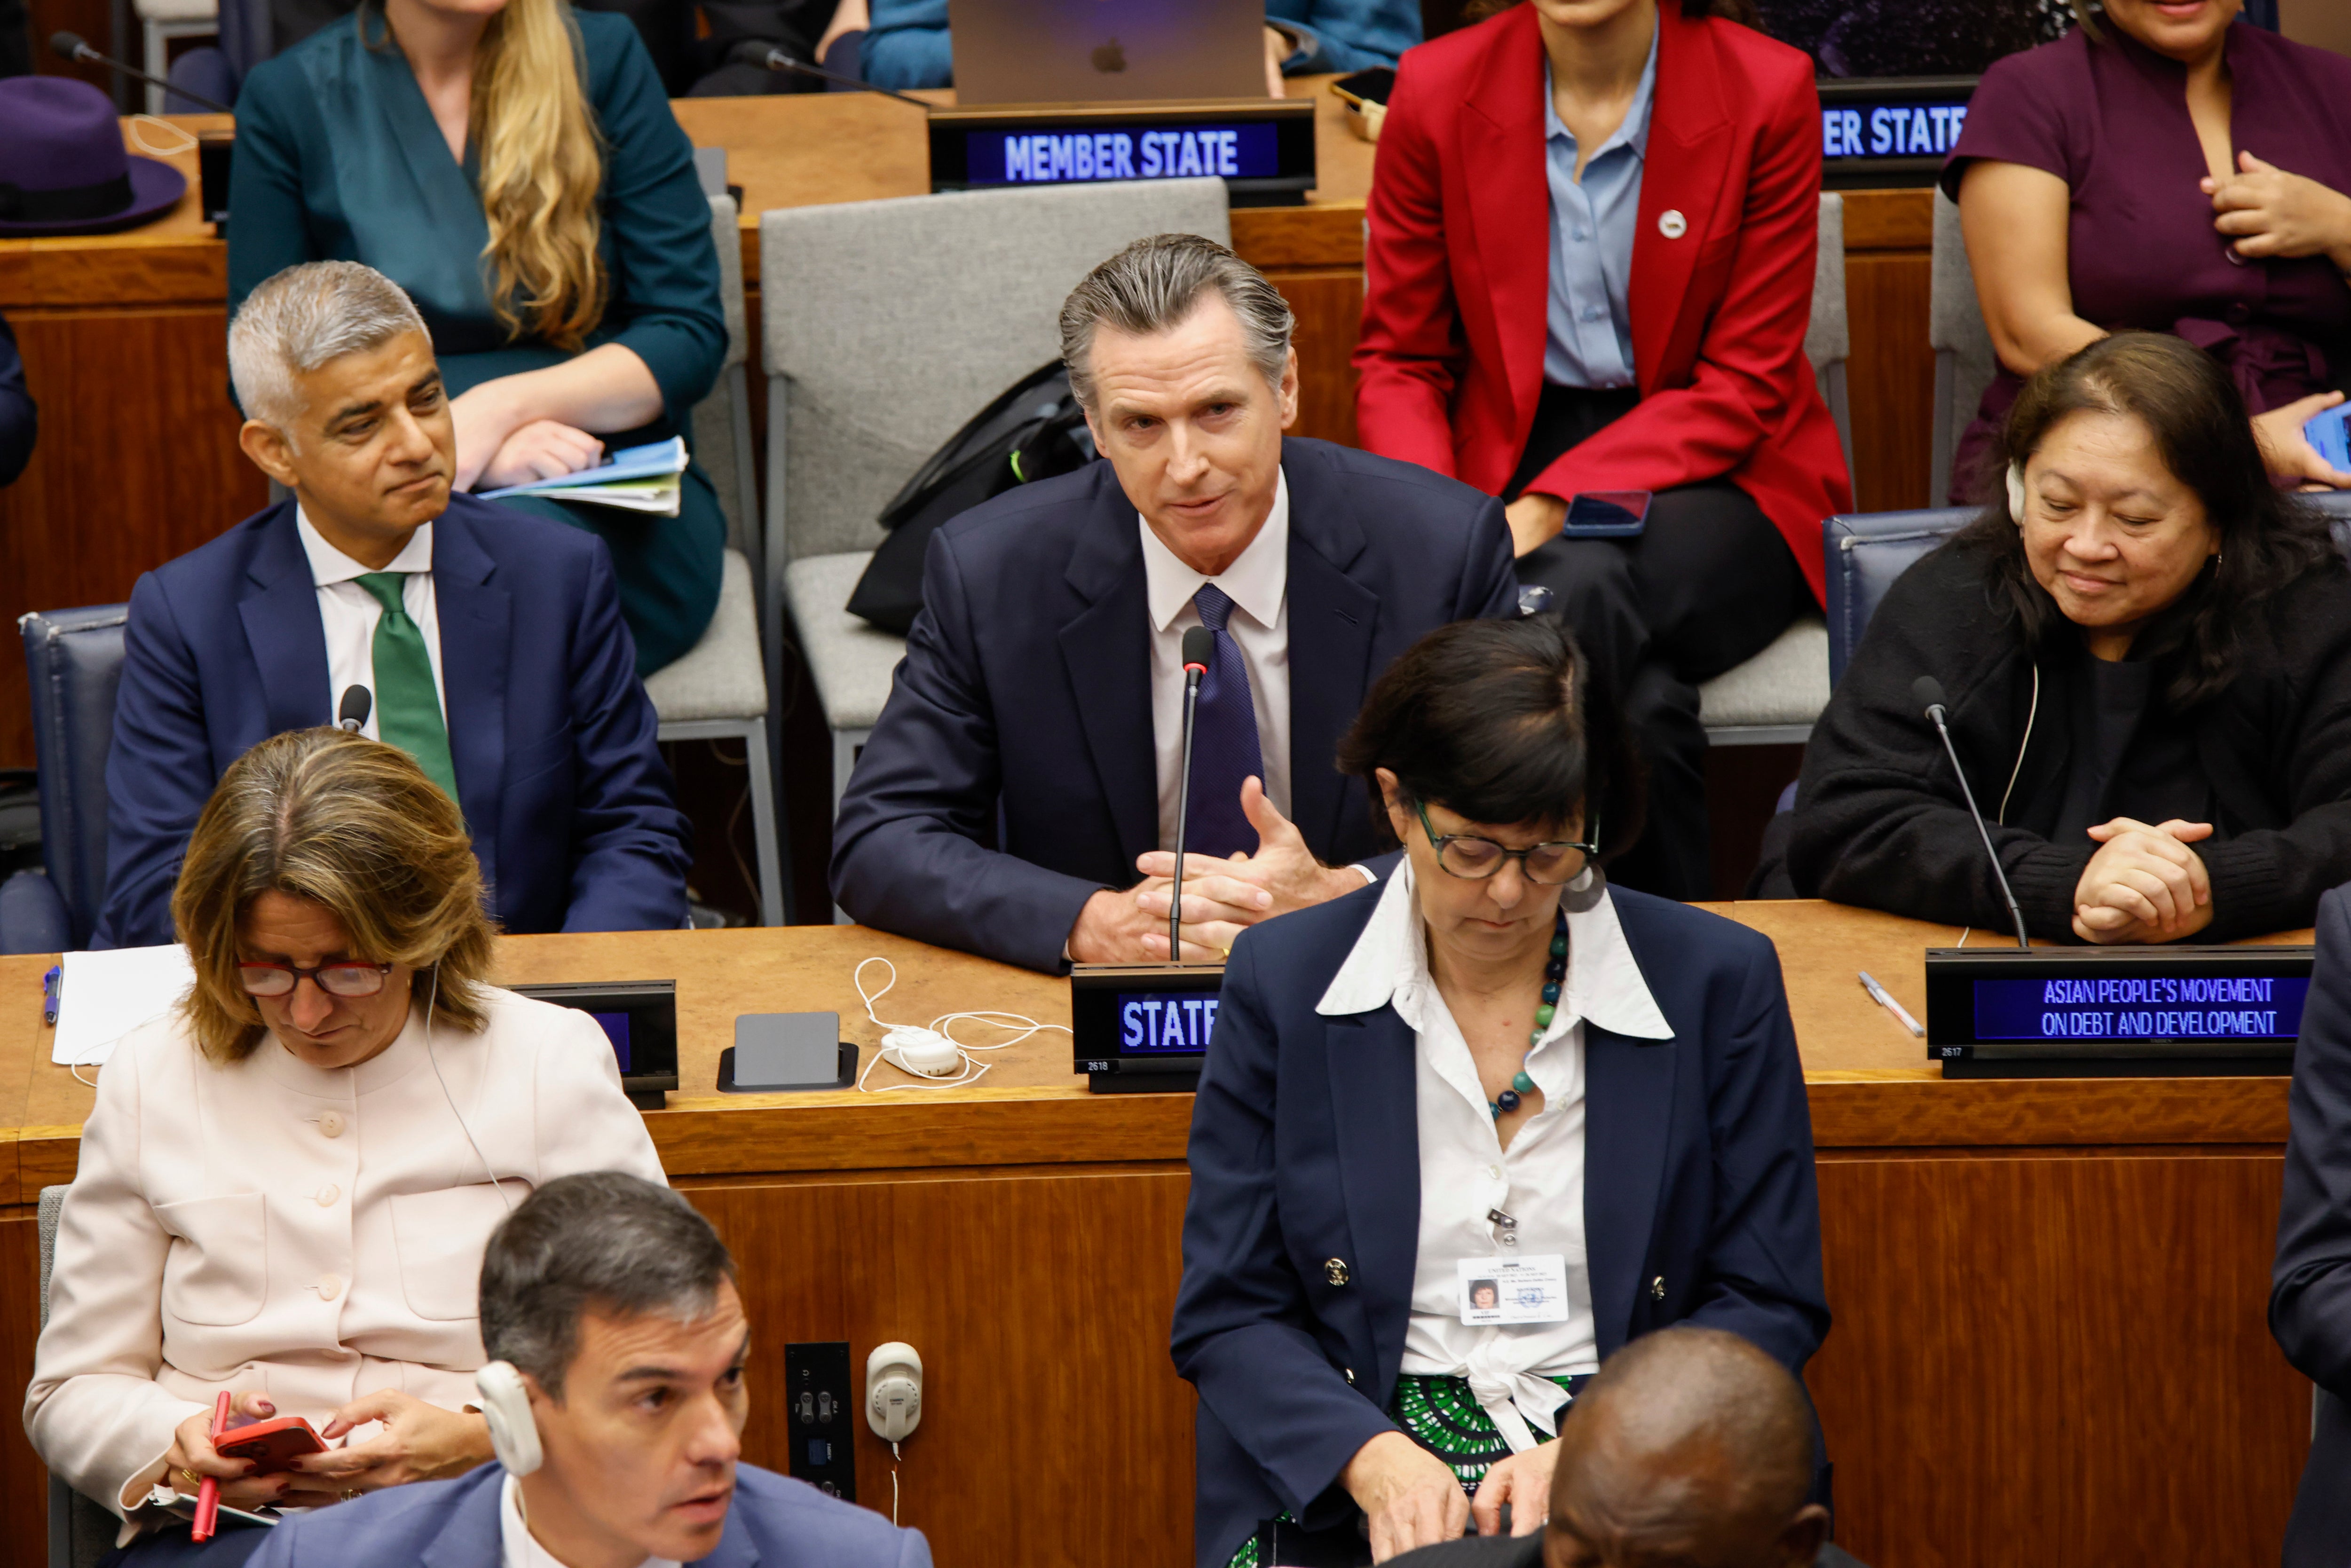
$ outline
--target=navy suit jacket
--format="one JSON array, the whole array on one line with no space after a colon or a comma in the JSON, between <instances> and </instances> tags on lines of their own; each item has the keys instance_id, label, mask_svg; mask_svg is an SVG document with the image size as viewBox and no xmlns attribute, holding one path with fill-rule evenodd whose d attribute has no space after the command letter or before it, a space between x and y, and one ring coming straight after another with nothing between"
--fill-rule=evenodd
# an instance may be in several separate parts
<instances>
[{"instance_id":1,"label":"navy suit jacket","mask_svg":"<svg viewBox=\"0 0 2351 1568\"><path fill-rule=\"evenodd\" d=\"M289 1517L248 1561L248 1568L498 1568L502 1549L500 1507L506 1471L492 1462L453 1480L414 1483L371 1492L352 1501ZM737 1465L736 1492L718 1545L696 1568L932 1568L928 1545L919 1531L896 1527L880 1514L824 1494L808 1484L747 1465Z\"/></svg>"},{"instance_id":2,"label":"navy suit jacket","mask_svg":"<svg viewBox=\"0 0 2351 1568\"><path fill-rule=\"evenodd\" d=\"M2323 894L2316 914L2316 957L2294 1061L2290 1102L2290 1129L2269 1316L2271 1329L2289 1362L2328 1395L2317 1410L2313 1440L2283 1549L2285 1568L2342 1568L2351 1536L2351 1493L2342 1480L2351 1465L2351 904L2348 886Z\"/></svg>"},{"instance_id":3,"label":"navy suit jacket","mask_svg":"<svg viewBox=\"0 0 2351 1568\"><path fill-rule=\"evenodd\" d=\"M1176 1370L1197 1387L1196 1562L1220 1567L1260 1521L1286 1509L1310 1530L1351 1518L1354 1506L1337 1479L1359 1448L1393 1426L1385 1414L1399 1375L1416 1268L1420 1200L1414 1033L1389 1005L1362 1015L1322 1017L1315 1008L1368 921L1382 891L1372 888L1251 928L1233 948L1196 1103L1188 1152L1191 1182L1172 1343ZM1687 1322L1740 1333L1799 1373L1829 1328L1807 1100L1776 952L1768 937L1719 917L1666 900L1612 888L1624 935L1674 1038L1653 1042L1586 1024L1585 1212L1589 1276L1601 1358L1649 1331Z\"/></svg>"},{"instance_id":4,"label":"navy suit jacket","mask_svg":"<svg viewBox=\"0 0 2351 1568\"><path fill-rule=\"evenodd\" d=\"M1139 518L1107 461L1017 488L959 517L935 535L926 557L924 598L887 702L845 791L835 830L831 886L841 908L865 925L1039 969L1054 969L1081 908L1097 890L1133 885L1137 857L1160 846L1150 678L1150 623ZM1290 502L1288 580L1293 821L1312 852L1330 864L1379 852L1362 784L1336 772L1335 748L1381 671L1424 633L1458 620L1513 614L1518 596L1507 526L1499 501L1425 469L1313 440L1283 442Z\"/></svg>"},{"instance_id":5,"label":"navy suit jacket","mask_svg":"<svg viewBox=\"0 0 2351 1568\"><path fill-rule=\"evenodd\" d=\"M434 526L434 575L450 745L459 796L496 919L511 933L675 928L684 922L690 836L656 747L657 718L639 680L606 547L585 532L458 493ZM218 538L141 577L132 593L107 777L109 883L93 946L127 946L173 941L169 904L190 832L223 771L254 744L280 732L333 723L335 708L317 592L290 498L244 521Z\"/></svg>"}]
</instances>

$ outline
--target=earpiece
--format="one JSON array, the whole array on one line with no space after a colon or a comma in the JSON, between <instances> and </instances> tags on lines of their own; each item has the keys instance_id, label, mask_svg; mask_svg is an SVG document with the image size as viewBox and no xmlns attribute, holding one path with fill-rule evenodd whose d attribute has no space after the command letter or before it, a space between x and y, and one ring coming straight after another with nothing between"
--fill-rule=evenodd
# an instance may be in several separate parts
<instances>
[{"instance_id":1,"label":"earpiece","mask_svg":"<svg viewBox=\"0 0 2351 1568\"><path fill-rule=\"evenodd\" d=\"M2011 520L2021 528L2024 518L2027 502L2023 473L2021 465L2011 464L2006 471L2006 492Z\"/></svg>"},{"instance_id":2,"label":"earpiece","mask_svg":"<svg viewBox=\"0 0 2351 1568\"><path fill-rule=\"evenodd\" d=\"M932 1030L912 1025L897 1025L887 1030L881 1047L887 1059L907 1071L926 1077L951 1077L962 1071L966 1061L962 1052L953 1040Z\"/></svg>"},{"instance_id":3,"label":"earpiece","mask_svg":"<svg viewBox=\"0 0 2351 1568\"><path fill-rule=\"evenodd\" d=\"M528 1391L517 1368L509 1362L495 1361L483 1365L475 1377L496 1458L508 1474L519 1477L536 1472L543 1464L543 1453L530 1407Z\"/></svg>"}]
</instances>

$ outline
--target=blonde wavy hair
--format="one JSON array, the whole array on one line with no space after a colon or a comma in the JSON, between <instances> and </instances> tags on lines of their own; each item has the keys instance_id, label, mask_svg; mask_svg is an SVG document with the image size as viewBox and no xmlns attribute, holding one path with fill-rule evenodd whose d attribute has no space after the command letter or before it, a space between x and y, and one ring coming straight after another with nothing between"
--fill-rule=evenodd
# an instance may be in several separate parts
<instances>
[{"instance_id":1,"label":"blonde wavy hair","mask_svg":"<svg viewBox=\"0 0 2351 1568\"><path fill-rule=\"evenodd\" d=\"M223 1065L250 1055L267 1032L258 1009L240 985L238 927L256 898L273 890L320 905L340 923L355 957L439 972L433 1009L436 1021L474 1032L484 1027L495 928L484 911L484 885L461 812L405 751L338 729L323 727L282 733L255 746L225 771L193 831L171 905L176 933L189 952L196 978L182 1010L204 1055Z\"/></svg>"},{"instance_id":2,"label":"blonde wavy hair","mask_svg":"<svg viewBox=\"0 0 2351 1568\"><path fill-rule=\"evenodd\" d=\"M535 336L567 352L577 352L602 319L609 282L600 256L597 198L604 172L604 143L586 98L579 27L569 0L509 0L486 25L475 52L467 134L478 155L478 186L489 233L483 258L492 308L511 337ZM360 15L361 38L367 42L369 17L382 18L381 0L368 0Z\"/></svg>"}]
</instances>

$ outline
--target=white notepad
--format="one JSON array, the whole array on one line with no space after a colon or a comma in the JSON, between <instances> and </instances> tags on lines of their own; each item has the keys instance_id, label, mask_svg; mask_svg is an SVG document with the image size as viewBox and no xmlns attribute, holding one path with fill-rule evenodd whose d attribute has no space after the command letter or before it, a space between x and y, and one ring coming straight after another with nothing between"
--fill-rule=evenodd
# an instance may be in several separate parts
<instances>
[{"instance_id":1,"label":"white notepad","mask_svg":"<svg viewBox=\"0 0 2351 1568\"><path fill-rule=\"evenodd\" d=\"M117 1041L141 1026L170 1012L193 985L193 968L185 947L173 945L63 955L59 1005L52 1051L53 1063L73 1066L104 1064Z\"/></svg>"}]
</instances>

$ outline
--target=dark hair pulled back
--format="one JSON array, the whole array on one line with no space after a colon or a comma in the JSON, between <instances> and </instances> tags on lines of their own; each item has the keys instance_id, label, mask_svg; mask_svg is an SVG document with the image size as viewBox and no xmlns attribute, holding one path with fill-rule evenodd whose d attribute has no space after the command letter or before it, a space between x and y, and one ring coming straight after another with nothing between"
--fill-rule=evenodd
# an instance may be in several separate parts
<instances>
[{"instance_id":1,"label":"dark hair pulled back","mask_svg":"<svg viewBox=\"0 0 2351 1568\"><path fill-rule=\"evenodd\" d=\"M1582 803L1587 827L1598 827L1604 863L1637 839L1644 817L1642 778L1618 709L1604 682L1593 682L1572 632L1557 616L1547 614L1515 620L1478 620L1447 625L1428 633L1403 653L1379 679L1338 749L1339 768L1365 781L1375 827L1384 841L1394 837L1374 772L1391 770L1408 802L1438 804L1474 822L1498 825L1564 823Z\"/></svg>"},{"instance_id":2,"label":"dark hair pulled back","mask_svg":"<svg viewBox=\"0 0 2351 1568\"><path fill-rule=\"evenodd\" d=\"M2008 416L2001 445L2001 465L2022 470L2056 424L2079 413L2129 416L2147 429L2170 474L2198 496L2219 535L2219 556L2174 603L2157 615L2134 643L2134 655L2170 663L2165 698L2174 713L2184 713L2221 694L2237 674L2241 632L2252 613L2297 578L2340 562L2325 518L2272 484L2242 398L2223 366L2209 353L2170 334L2133 331L2115 333L2045 367L2028 382ZM2011 514L2001 484L2000 496L1955 541L1987 550L1994 557L1994 592L2013 610L2029 646L2038 654L2047 638L2070 622L2030 571L2017 519Z\"/></svg>"}]
</instances>

